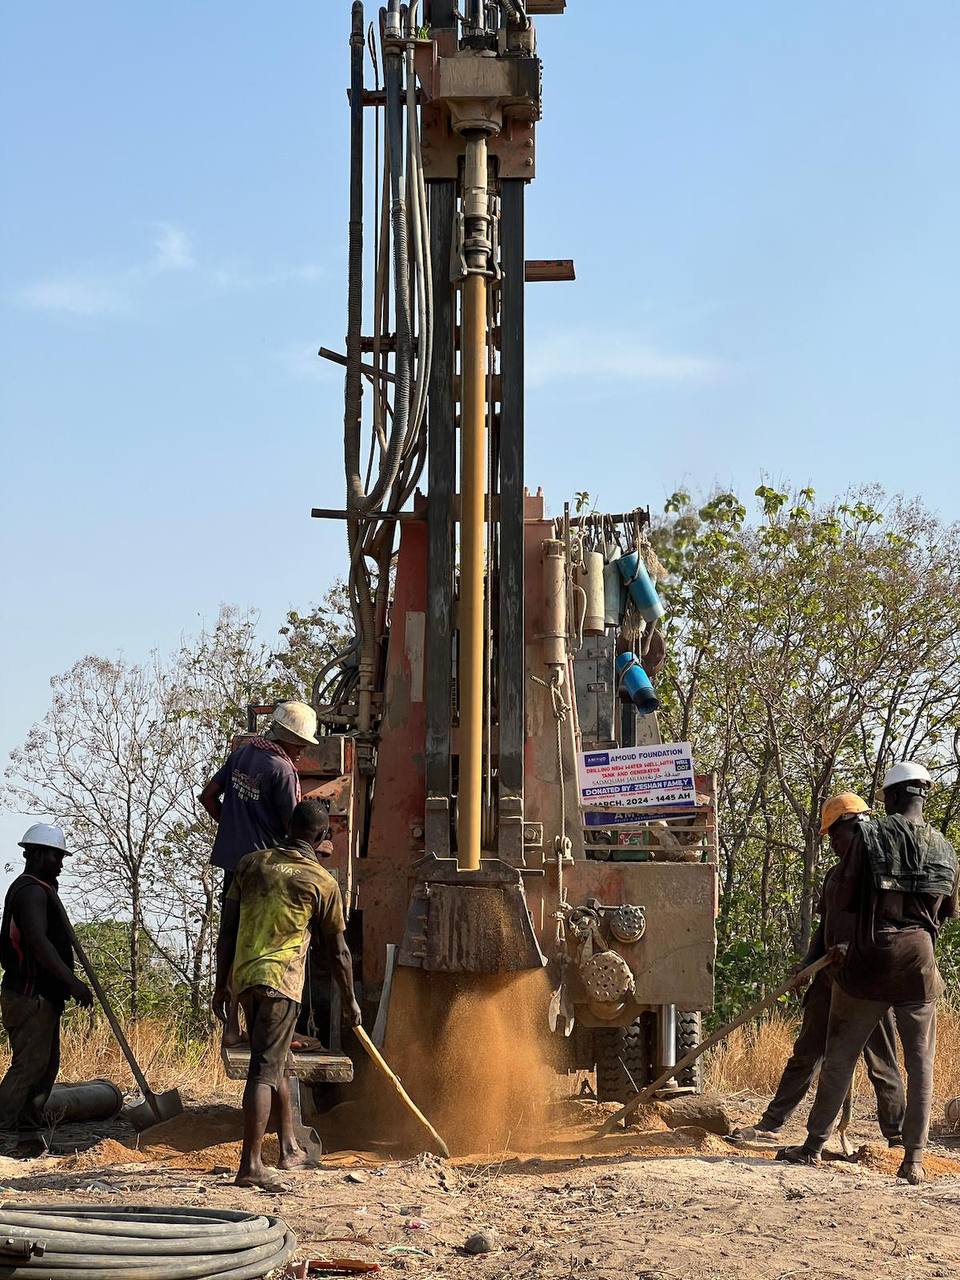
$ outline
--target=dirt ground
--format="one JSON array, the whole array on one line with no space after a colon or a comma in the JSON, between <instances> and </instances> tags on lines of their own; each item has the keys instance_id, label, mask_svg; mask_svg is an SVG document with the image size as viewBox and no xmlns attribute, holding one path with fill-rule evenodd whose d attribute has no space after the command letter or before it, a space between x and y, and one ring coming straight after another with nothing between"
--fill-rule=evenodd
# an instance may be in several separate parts
<instances>
[{"instance_id":1,"label":"dirt ground","mask_svg":"<svg viewBox=\"0 0 960 1280\"><path fill-rule=\"evenodd\" d=\"M231 1184L240 1130L234 1105L192 1105L185 1117L137 1137L121 1120L54 1133L60 1150L93 1142L87 1150L27 1161L0 1156L3 1202L157 1203L230 1207L281 1215L295 1228L302 1257L349 1257L378 1263L384 1272L432 1277L616 1280L705 1280L759 1277L777 1280L896 1276L900 1280L954 1276L960 1269L960 1140L935 1135L928 1162L932 1179L913 1189L893 1179L898 1155L872 1144L859 1164L830 1162L818 1170L789 1167L760 1152L738 1152L716 1134L668 1111L646 1113L639 1129L596 1143L589 1137L603 1113L593 1103L557 1103L555 1133L536 1150L458 1157L449 1161L408 1150L332 1151L320 1168L286 1176L291 1190L280 1194L238 1189ZM462 1248L469 1233L492 1227L496 1250L470 1257ZM876 1144L879 1136L869 1110L858 1115L850 1135L858 1142ZM734 1122L756 1118L757 1100L723 1100L722 1109Z\"/></svg>"}]
</instances>

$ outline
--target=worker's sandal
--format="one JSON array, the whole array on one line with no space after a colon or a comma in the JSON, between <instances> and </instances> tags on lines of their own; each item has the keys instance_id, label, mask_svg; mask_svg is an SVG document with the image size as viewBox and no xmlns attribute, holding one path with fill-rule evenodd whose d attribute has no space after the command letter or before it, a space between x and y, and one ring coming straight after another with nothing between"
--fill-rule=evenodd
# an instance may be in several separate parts
<instances>
[{"instance_id":1,"label":"worker's sandal","mask_svg":"<svg viewBox=\"0 0 960 1280\"><path fill-rule=\"evenodd\" d=\"M780 1148L776 1154L776 1159L798 1165L817 1167L821 1166L821 1157L819 1153L801 1145Z\"/></svg>"}]
</instances>

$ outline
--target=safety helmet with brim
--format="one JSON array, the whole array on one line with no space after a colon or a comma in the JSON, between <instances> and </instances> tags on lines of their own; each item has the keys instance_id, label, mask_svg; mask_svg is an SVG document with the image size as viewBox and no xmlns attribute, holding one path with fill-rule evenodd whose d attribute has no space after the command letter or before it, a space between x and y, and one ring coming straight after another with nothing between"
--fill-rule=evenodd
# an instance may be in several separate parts
<instances>
[{"instance_id":1,"label":"safety helmet with brim","mask_svg":"<svg viewBox=\"0 0 960 1280\"><path fill-rule=\"evenodd\" d=\"M885 791L898 786L905 786L909 794L924 795L932 783L932 778L928 770L922 765L915 761L902 761L895 764L885 772L881 788Z\"/></svg>"},{"instance_id":2,"label":"safety helmet with brim","mask_svg":"<svg viewBox=\"0 0 960 1280\"><path fill-rule=\"evenodd\" d=\"M317 732L317 716L312 707L300 701L292 700L277 704L271 718L271 728L283 740L302 745L318 745Z\"/></svg>"},{"instance_id":3,"label":"safety helmet with brim","mask_svg":"<svg viewBox=\"0 0 960 1280\"><path fill-rule=\"evenodd\" d=\"M53 824L35 823L29 827L18 844L26 852L33 848L44 848L58 852L65 856L72 856L66 846L65 835L61 827Z\"/></svg>"},{"instance_id":4,"label":"safety helmet with brim","mask_svg":"<svg viewBox=\"0 0 960 1280\"><path fill-rule=\"evenodd\" d=\"M822 809L820 834L825 835L835 823L841 820L869 812L869 807L865 800L854 792L842 792L828 799L824 804Z\"/></svg>"}]
</instances>

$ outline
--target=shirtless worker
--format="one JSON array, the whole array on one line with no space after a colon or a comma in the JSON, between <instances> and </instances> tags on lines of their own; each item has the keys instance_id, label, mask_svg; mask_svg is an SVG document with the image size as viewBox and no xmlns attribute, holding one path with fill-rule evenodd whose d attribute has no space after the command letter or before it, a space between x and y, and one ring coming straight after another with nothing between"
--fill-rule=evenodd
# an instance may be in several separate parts
<instances>
[{"instance_id":1,"label":"shirtless worker","mask_svg":"<svg viewBox=\"0 0 960 1280\"><path fill-rule=\"evenodd\" d=\"M907 1078L907 1100L903 1126L904 1157L897 1175L914 1186L924 1181L923 1158L929 1127L936 1039L936 1001L945 988L935 960L934 945L944 920L957 915L957 857L949 842L923 819L923 804L932 781L927 769L913 761L903 761L888 770L883 781L885 819L860 818L841 827L845 849L836 892L837 908L855 913L854 935L843 963L836 972L825 1055L803 1145L780 1149L777 1157L798 1164L817 1165L851 1083L859 1055L878 1022L892 1008L903 1049Z\"/></svg>"},{"instance_id":2,"label":"shirtless worker","mask_svg":"<svg viewBox=\"0 0 960 1280\"><path fill-rule=\"evenodd\" d=\"M743 1143L772 1141L805 1097L824 1057L833 984L832 971L823 969L814 978L804 996L800 1031L774 1096L755 1126L735 1130L730 1140ZM855 916L836 907L835 899L846 841L845 825L856 821L858 815L868 812L869 806L859 795L846 791L830 798L823 806L820 835L828 835L838 862L827 871L821 891L819 924L806 955L796 968L803 969L823 956L835 945L852 941ZM894 1015L888 1008L863 1047L863 1059L876 1095L879 1128L891 1147L902 1146L902 1128L905 1105L904 1089L897 1060Z\"/></svg>"},{"instance_id":3,"label":"shirtless worker","mask_svg":"<svg viewBox=\"0 0 960 1280\"><path fill-rule=\"evenodd\" d=\"M276 705L268 728L263 734L246 740L230 754L222 767L205 785L199 797L202 805L218 825L211 856L211 863L223 870L223 900L227 894L235 871L241 859L252 850L274 847L286 836L291 816L301 797L299 778L295 765L306 746L316 744L317 717L313 709L303 702L289 701ZM224 1044L237 1044L242 1038L236 1005L229 1012L224 1033Z\"/></svg>"},{"instance_id":4,"label":"shirtless worker","mask_svg":"<svg viewBox=\"0 0 960 1280\"><path fill-rule=\"evenodd\" d=\"M3 970L0 1010L12 1053L12 1061L0 1085L0 1127L19 1131L19 1149L25 1154L42 1149L41 1113L56 1080L60 1061L60 1026L65 1002L72 998L82 1007L91 1007L93 998L89 989L73 972L73 951L56 885L68 852L64 833L59 826L39 823L30 826L20 842L25 860L24 872L7 889L0 929L0 960Z\"/></svg>"},{"instance_id":5,"label":"shirtless worker","mask_svg":"<svg viewBox=\"0 0 960 1280\"><path fill-rule=\"evenodd\" d=\"M336 880L319 865L319 858L331 849L325 840L329 817L324 803L309 798L297 804L290 821L289 836L274 848L253 851L240 860L225 900L217 952L217 974L213 1005L216 1016L225 1022L232 992L245 1012L250 1040L250 1059L243 1101L244 1131L237 1185L276 1189L283 1184L262 1166L262 1143L276 1099L282 1170L304 1168L308 1158L294 1132L286 1068L304 983L305 962L313 926L326 939L333 976L341 989L345 1021L355 1026L361 1023L361 1012L354 993L351 955L345 938L342 899Z\"/></svg>"}]
</instances>

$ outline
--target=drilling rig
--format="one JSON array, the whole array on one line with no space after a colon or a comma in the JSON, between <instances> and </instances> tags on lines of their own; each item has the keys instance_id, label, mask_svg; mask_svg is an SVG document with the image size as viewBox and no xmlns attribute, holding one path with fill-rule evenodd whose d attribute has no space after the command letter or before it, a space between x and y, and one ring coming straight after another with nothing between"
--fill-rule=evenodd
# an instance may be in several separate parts
<instances>
[{"instance_id":1,"label":"drilling rig","mask_svg":"<svg viewBox=\"0 0 960 1280\"><path fill-rule=\"evenodd\" d=\"M351 27L348 315L345 350L321 348L320 355L345 366L345 506L311 513L345 525L354 638L318 675L312 694L324 737L299 760L304 791L329 800L335 837L330 867L342 886L362 998L381 1040L397 965L432 974L486 974L547 967L554 996L544 1015L573 1048L572 1065L596 1070L600 1099L624 1101L699 1039L699 1013L712 1007L716 908L716 808L713 778L696 774L684 744L662 744L653 685L664 651L648 510L546 514L543 494L524 487L524 299L526 286L575 277L571 261L525 257L525 201L536 171L542 76L533 18L564 13L563 0L433 0L381 8L368 27L362 0L354 0ZM584 760L606 762L629 778L638 761L680 766L682 755L691 774L631 807L629 787L582 795ZM674 1086L696 1088L690 1074Z\"/></svg>"}]
</instances>

